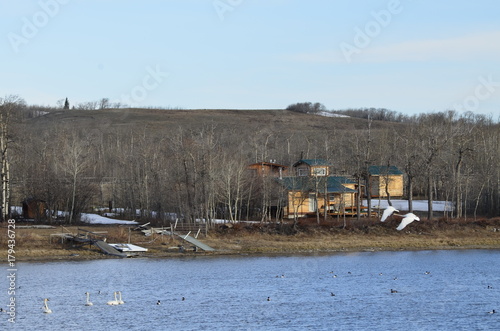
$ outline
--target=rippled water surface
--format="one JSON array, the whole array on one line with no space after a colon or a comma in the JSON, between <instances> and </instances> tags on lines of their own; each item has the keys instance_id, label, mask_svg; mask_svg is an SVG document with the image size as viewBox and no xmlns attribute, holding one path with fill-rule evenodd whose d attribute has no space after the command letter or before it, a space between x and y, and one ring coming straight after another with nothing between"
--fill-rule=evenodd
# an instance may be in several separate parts
<instances>
[{"instance_id":1,"label":"rippled water surface","mask_svg":"<svg viewBox=\"0 0 500 331\"><path fill-rule=\"evenodd\" d=\"M500 250L467 250L459 251L380 252L346 253L325 256L251 257L199 257L171 259L118 259L77 262L17 263L16 324L8 323L6 313L0 316L0 330L262 330L500 330ZM3 265L4 275L0 281L0 306L6 308L8 301L7 267ZM113 299L113 291L122 291L125 304L111 307L105 303ZM48 298L52 314L42 313L43 298ZM87 291L91 293L92 306L84 306ZM494 308L498 313L488 314Z\"/></svg>"}]
</instances>

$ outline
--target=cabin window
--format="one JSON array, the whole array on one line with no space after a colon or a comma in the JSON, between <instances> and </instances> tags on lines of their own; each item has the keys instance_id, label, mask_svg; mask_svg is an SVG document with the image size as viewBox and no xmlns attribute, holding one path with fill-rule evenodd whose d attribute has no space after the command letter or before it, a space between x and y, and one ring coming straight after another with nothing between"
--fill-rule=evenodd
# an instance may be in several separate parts
<instances>
[{"instance_id":1,"label":"cabin window","mask_svg":"<svg viewBox=\"0 0 500 331\"><path fill-rule=\"evenodd\" d=\"M313 175L318 176L326 176L326 168L322 167L320 168L313 168Z\"/></svg>"},{"instance_id":2,"label":"cabin window","mask_svg":"<svg viewBox=\"0 0 500 331\"><path fill-rule=\"evenodd\" d=\"M298 168L298 176L308 176L308 169L306 168Z\"/></svg>"}]
</instances>

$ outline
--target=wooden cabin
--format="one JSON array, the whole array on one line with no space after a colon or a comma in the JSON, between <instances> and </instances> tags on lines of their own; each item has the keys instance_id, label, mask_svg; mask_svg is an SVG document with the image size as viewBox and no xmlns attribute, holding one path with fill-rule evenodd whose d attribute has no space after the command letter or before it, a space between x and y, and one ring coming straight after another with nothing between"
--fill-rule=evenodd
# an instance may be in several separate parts
<instances>
[{"instance_id":1,"label":"wooden cabin","mask_svg":"<svg viewBox=\"0 0 500 331\"><path fill-rule=\"evenodd\" d=\"M36 219L38 220L44 217L46 212L47 208L46 202L42 200L31 198L26 198L22 203L23 218L26 219Z\"/></svg>"},{"instance_id":2,"label":"wooden cabin","mask_svg":"<svg viewBox=\"0 0 500 331\"><path fill-rule=\"evenodd\" d=\"M278 164L271 160L270 162L261 162L252 164L248 166L248 169L254 172L256 176L263 177L272 177L281 178L287 174L288 167L284 165Z\"/></svg>"},{"instance_id":3,"label":"wooden cabin","mask_svg":"<svg viewBox=\"0 0 500 331\"><path fill-rule=\"evenodd\" d=\"M356 183L344 177L336 176L296 176L294 177L285 177L279 181L287 191L287 204L284 211L284 218L292 218L310 216L315 215L318 211L322 214L326 212L330 215L355 215L357 191L355 188Z\"/></svg>"},{"instance_id":4,"label":"wooden cabin","mask_svg":"<svg viewBox=\"0 0 500 331\"><path fill-rule=\"evenodd\" d=\"M396 166L370 166L368 170L369 170L369 176L371 191L371 197L376 198L380 197L384 198L388 196L387 193L388 191L391 197L402 197L404 193L404 176L403 172L399 170Z\"/></svg>"}]
</instances>

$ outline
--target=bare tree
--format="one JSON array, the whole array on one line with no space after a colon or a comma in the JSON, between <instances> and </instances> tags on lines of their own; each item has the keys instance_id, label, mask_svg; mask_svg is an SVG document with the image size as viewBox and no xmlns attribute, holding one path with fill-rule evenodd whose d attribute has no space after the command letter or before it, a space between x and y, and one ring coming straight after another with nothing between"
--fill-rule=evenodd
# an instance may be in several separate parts
<instances>
[{"instance_id":1,"label":"bare tree","mask_svg":"<svg viewBox=\"0 0 500 331\"><path fill-rule=\"evenodd\" d=\"M425 115L421 115L418 128L419 138L421 142L420 155L423 161L422 167L426 177L428 200L428 218L430 221L433 217L433 205L435 186L435 180L439 169L439 165L442 161L441 156L442 151L448 147L451 140L457 133L457 129L454 125L453 118L455 114L452 111L447 113L440 113Z\"/></svg>"},{"instance_id":2,"label":"bare tree","mask_svg":"<svg viewBox=\"0 0 500 331\"><path fill-rule=\"evenodd\" d=\"M309 102L306 102L302 103L298 103L290 105L285 109L296 112L311 114L314 114L319 113L326 110L325 106L320 103L317 102L313 104L314 103Z\"/></svg>"},{"instance_id":3,"label":"bare tree","mask_svg":"<svg viewBox=\"0 0 500 331\"><path fill-rule=\"evenodd\" d=\"M65 174L69 176L71 189L69 219L69 223L71 224L75 215L75 210L77 191L79 181L79 177L87 168L89 164L88 154L89 146L89 141L84 140L79 138L76 134L71 133L64 142L61 158L62 161L61 166Z\"/></svg>"},{"instance_id":4,"label":"bare tree","mask_svg":"<svg viewBox=\"0 0 500 331\"><path fill-rule=\"evenodd\" d=\"M1 203L0 207L1 211L1 219L6 221L10 216L10 197L11 193L10 184L10 164L9 149L11 140L10 129L11 121L14 115L14 112L19 109L25 107L25 102L19 96L10 95L0 99L0 156L1 168L0 172L1 184Z\"/></svg>"},{"instance_id":5,"label":"bare tree","mask_svg":"<svg viewBox=\"0 0 500 331\"><path fill-rule=\"evenodd\" d=\"M110 107L110 103L109 98L102 98L99 102L99 109L106 109Z\"/></svg>"}]
</instances>

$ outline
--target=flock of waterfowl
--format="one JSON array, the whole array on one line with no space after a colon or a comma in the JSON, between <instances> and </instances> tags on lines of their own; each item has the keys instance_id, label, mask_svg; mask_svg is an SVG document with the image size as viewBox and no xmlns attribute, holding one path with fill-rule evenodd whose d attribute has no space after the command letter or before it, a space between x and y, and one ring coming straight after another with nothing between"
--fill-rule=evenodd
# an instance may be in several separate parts
<instances>
[{"instance_id":1,"label":"flock of waterfowl","mask_svg":"<svg viewBox=\"0 0 500 331\"><path fill-rule=\"evenodd\" d=\"M399 293L398 290L394 289L390 289L390 293L393 294ZM332 271L330 271L330 275L331 273L333 278L337 278L337 274L336 274ZM487 312L489 314L493 314L497 313L495 309L492 310ZM429 271L425 271L424 273L425 275L429 275L432 273ZM336 296L334 292L330 292L330 296ZM487 289L493 289L493 288L490 284L489 286L488 284ZM393 279L398 281L398 277L394 277ZM379 273L379 276L382 276L383 274L384 273ZM286 276L282 275L281 274L281 278L283 278ZM270 299L268 296L268 301L270 301ZM351 274L351 272L348 272L348 274ZM280 276L276 276L277 279Z\"/></svg>"},{"instance_id":2,"label":"flock of waterfowl","mask_svg":"<svg viewBox=\"0 0 500 331\"><path fill-rule=\"evenodd\" d=\"M113 300L107 301L106 305L110 305L112 306L125 304L125 301L123 301L122 296L122 292L120 291L116 291L114 292L113 293ZM44 313L48 314L52 313L52 311L48 306L48 301L51 301L47 298L46 297L43 301L44 305L43 303L42 309ZM84 304L86 306L93 306L93 304L90 300L90 294L89 292L85 292L86 296L86 300ZM160 305L162 301L158 300L155 305ZM181 301L185 301L185 297L182 297ZM1 308L0 309L0 313L1 312L5 311Z\"/></svg>"},{"instance_id":3,"label":"flock of waterfowl","mask_svg":"<svg viewBox=\"0 0 500 331\"><path fill-rule=\"evenodd\" d=\"M116 291L112 294L114 294L114 300L107 301L107 305L120 305L125 303L122 299L122 295L121 291ZM43 312L48 314L53 312L52 311L48 306L48 303L46 302L51 301L47 298L43 299L44 304L42 308ZM90 300L90 294L89 292L85 292L86 296L86 301L84 305L87 306L93 306L93 304Z\"/></svg>"},{"instance_id":4,"label":"flock of waterfowl","mask_svg":"<svg viewBox=\"0 0 500 331\"><path fill-rule=\"evenodd\" d=\"M113 300L108 301L106 305L121 305L125 303L122 299L122 295L121 291L114 291L113 294ZM48 307L48 303L49 299L45 298L43 301L43 313L49 314L53 311ZM93 306L93 304L90 300L90 292L85 292L86 296L86 300L84 304L86 306ZM495 314L497 310L493 309L493 310L486 312L489 314ZM399 292L394 289L390 289L390 293L394 294ZM156 305L161 305L161 301L157 299ZM488 285L487 289L493 289L493 286ZM431 273L427 270L424 274L428 275ZM4 308L0 308L0 312L5 312ZM335 297L335 293L331 292L330 295ZM267 297L267 301L271 301L271 297ZM283 278L286 276L282 275L277 277ZM184 301L186 297L182 297L182 301ZM338 275L333 275L334 279ZM382 273L378 274L382 276ZM393 279L397 280L397 277ZM334 272L329 272L332 273Z\"/></svg>"}]
</instances>

